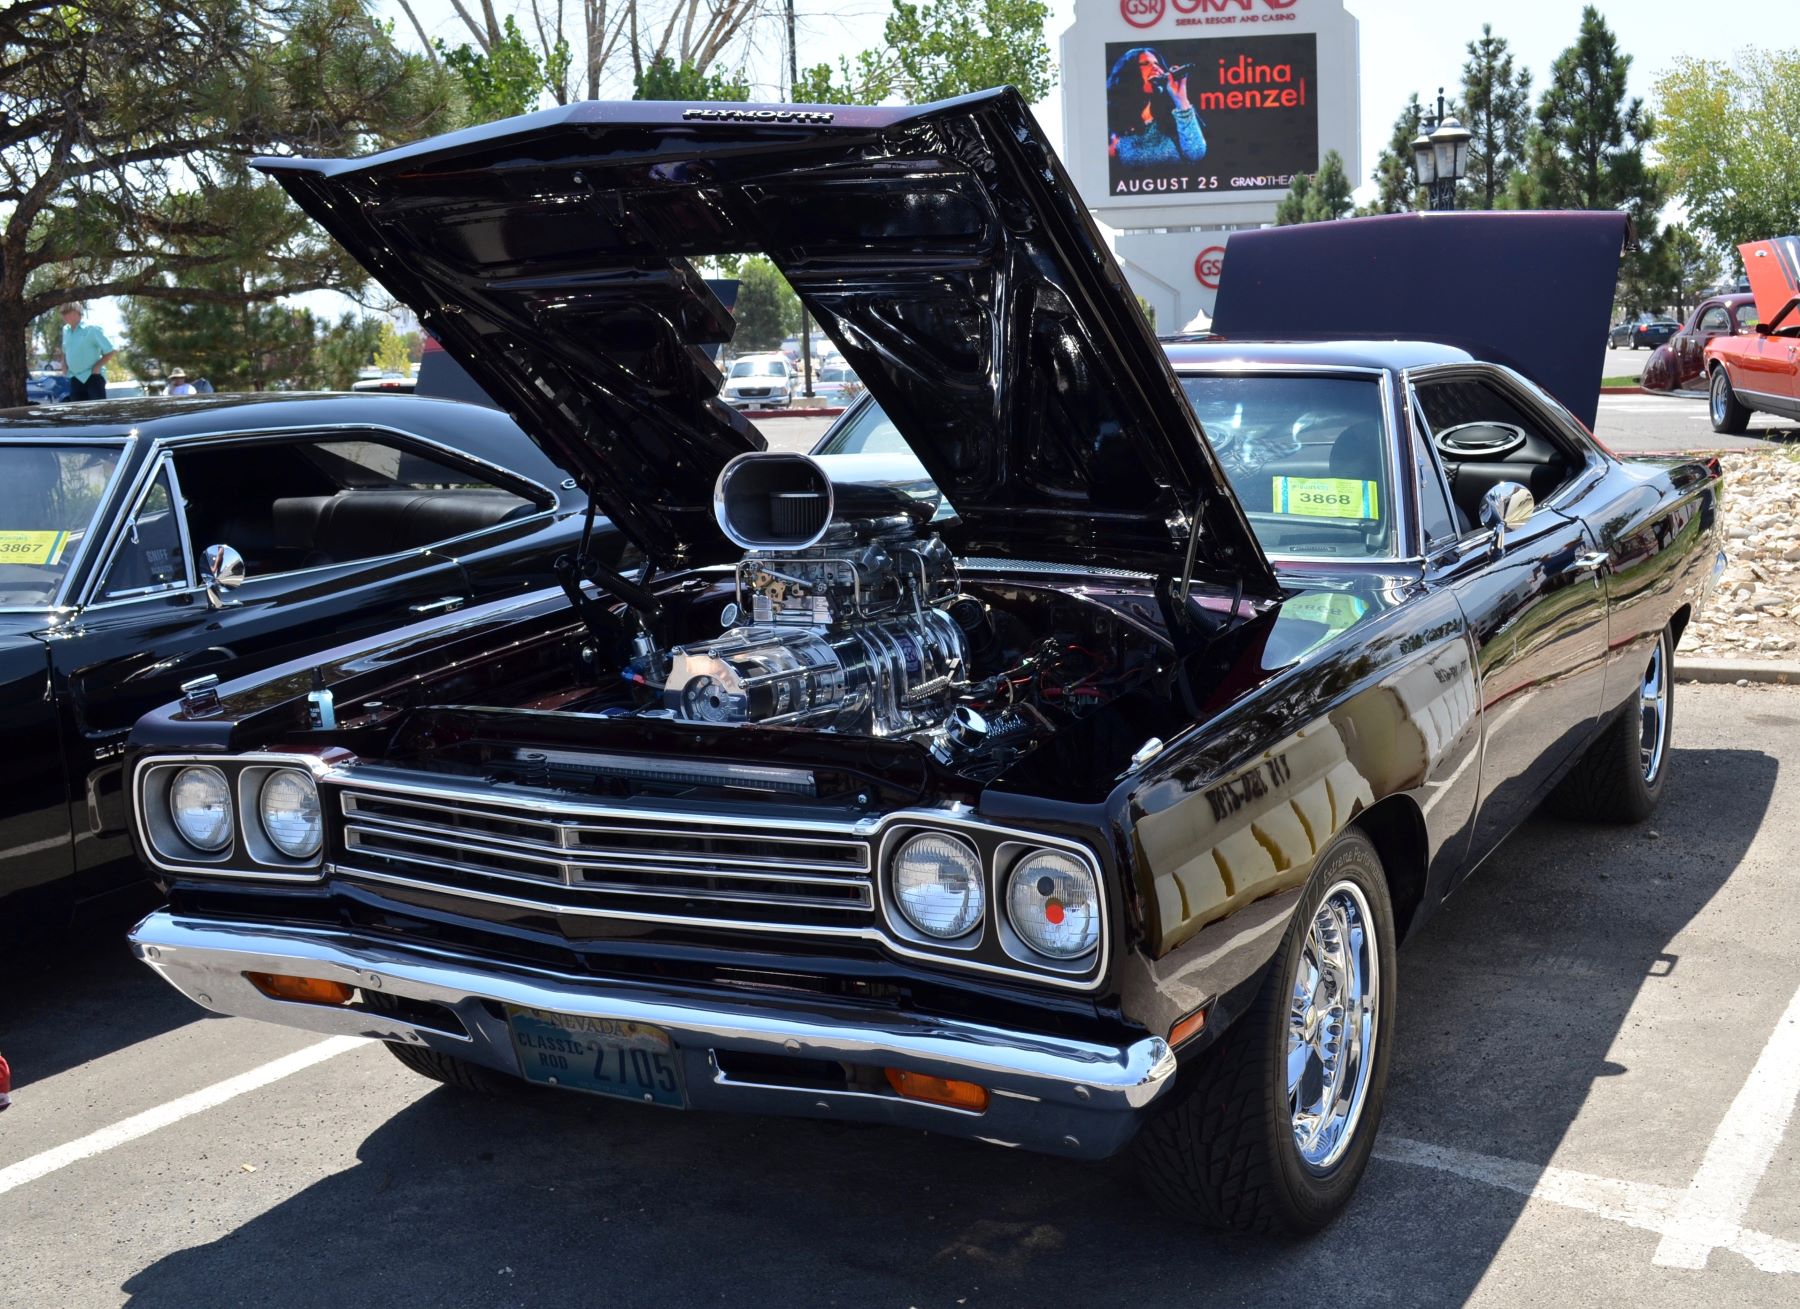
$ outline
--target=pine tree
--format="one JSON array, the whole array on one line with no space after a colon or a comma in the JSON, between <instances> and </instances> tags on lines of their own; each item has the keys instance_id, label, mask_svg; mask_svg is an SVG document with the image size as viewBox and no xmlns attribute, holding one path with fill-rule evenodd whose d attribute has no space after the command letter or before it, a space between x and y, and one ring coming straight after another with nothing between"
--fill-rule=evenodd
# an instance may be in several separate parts
<instances>
[{"instance_id":1,"label":"pine tree","mask_svg":"<svg viewBox=\"0 0 1800 1309\"><path fill-rule=\"evenodd\" d=\"M1470 58L1463 69L1464 124L1471 132L1467 179L1467 202L1473 208L1492 209L1505 198L1512 174L1523 165L1530 123L1530 72L1522 68L1516 72L1507 41L1492 34L1491 24L1483 24L1481 37L1466 46Z\"/></svg>"},{"instance_id":2,"label":"pine tree","mask_svg":"<svg viewBox=\"0 0 1800 1309\"><path fill-rule=\"evenodd\" d=\"M1426 207L1413 171L1411 143L1419 134L1423 113L1418 97L1414 92L1395 121L1388 143L1379 156L1370 177L1377 185L1377 199L1362 212L1370 214L1384 214L1409 212Z\"/></svg>"},{"instance_id":3,"label":"pine tree","mask_svg":"<svg viewBox=\"0 0 1800 1309\"><path fill-rule=\"evenodd\" d=\"M1276 213L1276 225L1293 225L1308 222L1307 207L1311 191L1312 175L1301 173L1295 175L1289 193L1279 204Z\"/></svg>"}]
</instances>

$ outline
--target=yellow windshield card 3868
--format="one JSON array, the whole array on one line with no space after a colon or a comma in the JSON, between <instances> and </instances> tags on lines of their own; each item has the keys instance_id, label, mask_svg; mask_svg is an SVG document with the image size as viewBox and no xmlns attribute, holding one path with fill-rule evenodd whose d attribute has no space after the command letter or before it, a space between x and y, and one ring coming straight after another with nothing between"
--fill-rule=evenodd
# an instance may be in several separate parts
<instances>
[{"instance_id":1,"label":"yellow windshield card 3868","mask_svg":"<svg viewBox=\"0 0 1800 1309\"><path fill-rule=\"evenodd\" d=\"M65 531L34 530L0 530L0 564L23 564L44 565L58 563L68 541L69 533Z\"/></svg>"},{"instance_id":2,"label":"yellow windshield card 3868","mask_svg":"<svg viewBox=\"0 0 1800 1309\"><path fill-rule=\"evenodd\" d=\"M1373 521L1380 518L1377 482L1363 479L1293 477L1275 476L1273 480L1273 507L1275 512L1292 515Z\"/></svg>"}]
</instances>

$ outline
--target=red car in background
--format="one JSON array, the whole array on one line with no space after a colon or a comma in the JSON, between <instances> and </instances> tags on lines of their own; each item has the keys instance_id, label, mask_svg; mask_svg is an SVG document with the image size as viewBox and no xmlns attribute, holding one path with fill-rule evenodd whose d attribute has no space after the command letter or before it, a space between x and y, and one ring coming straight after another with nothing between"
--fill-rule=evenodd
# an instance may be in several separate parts
<instances>
[{"instance_id":1,"label":"red car in background","mask_svg":"<svg viewBox=\"0 0 1800 1309\"><path fill-rule=\"evenodd\" d=\"M1745 431L1751 412L1760 411L1800 420L1800 237L1789 236L1747 243L1739 247L1755 301L1755 316L1746 335L1716 338L1706 343L1703 360L1709 391L1709 411L1714 431L1733 434Z\"/></svg>"},{"instance_id":2,"label":"red car in background","mask_svg":"<svg viewBox=\"0 0 1800 1309\"><path fill-rule=\"evenodd\" d=\"M1704 349L1712 340L1751 333L1758 318L1754 295L1737 293L1712 296L1701 301L1678 332L1665 344L1656 349L1643 370L1640 384L1647 390L1671 391L1694 385L1705 371Z\"/></svg>"}]
</instances>

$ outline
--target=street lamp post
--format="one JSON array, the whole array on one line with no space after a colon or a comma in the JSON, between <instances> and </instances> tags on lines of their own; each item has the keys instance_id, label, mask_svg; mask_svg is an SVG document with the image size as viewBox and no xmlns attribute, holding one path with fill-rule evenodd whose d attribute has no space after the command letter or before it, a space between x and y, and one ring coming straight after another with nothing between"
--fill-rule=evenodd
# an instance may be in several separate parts
<instances>
[{"instance_id":1,"label":"street lamp post","mask_svg":"<svg viewBox=\"0 0 1800 1309\"><path fill-rule=\"evenodd\" d=\"M1422 115L1419 134L1411 144L1415 174L1419 185L1427 189L1430 209L1434 211L1454 210L1457 183L1467 174L1468 148L1473 135L1455 119L1447 116L1443 90L1439 87L1436 115Z\"/></svg>"}]
</instances>

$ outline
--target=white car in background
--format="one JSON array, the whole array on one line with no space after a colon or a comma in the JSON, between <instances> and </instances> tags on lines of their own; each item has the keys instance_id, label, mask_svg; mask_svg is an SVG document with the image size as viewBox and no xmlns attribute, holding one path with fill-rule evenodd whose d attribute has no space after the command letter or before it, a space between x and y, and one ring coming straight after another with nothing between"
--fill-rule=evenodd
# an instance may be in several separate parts
<instances>
[{"instance_id":1,"label":"white car in background","mask_svg":"<svg viewBox=\"0 0 1800 1309\"><path fill-rule=\"evenodd\" d=\"M794 388L794 374L787 360L779 352L741 356L730 364L720 395L723 400L735 408L787 408L791 402Z\"/></svg>"}]
</instances>

